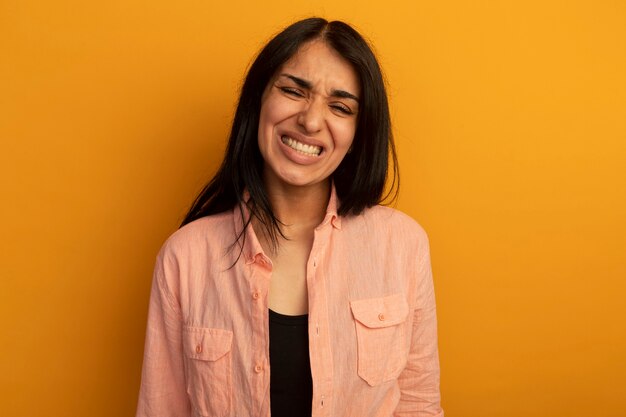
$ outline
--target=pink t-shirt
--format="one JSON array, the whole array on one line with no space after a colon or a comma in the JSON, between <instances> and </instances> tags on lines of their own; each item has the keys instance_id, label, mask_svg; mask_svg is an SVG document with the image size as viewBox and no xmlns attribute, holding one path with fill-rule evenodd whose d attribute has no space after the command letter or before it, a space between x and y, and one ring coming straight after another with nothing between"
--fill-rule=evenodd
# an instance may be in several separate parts
<instances>
[{"instance_id":1,"label":"pink t-shirt","mask_svg":"<svg viewBox=\"0 0 626 417\"><path fill-rule=\"evenodd\" d=\"M392 208L375 206L356 216L338 217L337 198L333 188L324 220L316 229L306 272L309 312L309 346L313 390L312 417L441 416L435 301L427 235L413 219ZM157 258L150 301L142 377L137 416L164 417L208 416L215 417L270 416L270 385L268 316L268 293L272 270L271 260L264 253L252 228L247 227L243 249L234 241L243 224L237 207L231 211L198 219L177 230L164 244Z\"/></svg>"}]
</instances>

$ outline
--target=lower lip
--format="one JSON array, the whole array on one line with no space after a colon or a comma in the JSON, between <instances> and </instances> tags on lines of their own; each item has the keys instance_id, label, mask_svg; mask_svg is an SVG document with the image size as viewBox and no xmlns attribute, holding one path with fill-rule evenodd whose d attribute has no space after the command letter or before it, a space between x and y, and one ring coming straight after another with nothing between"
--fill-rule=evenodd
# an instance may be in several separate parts
<instances>
[{"instance_id":1,"label":"lower lip","mask_svg":"<svg viewBox=\"0 0 626 417\"><path fill-rule=\"evenodd\" d=\"M297 151L284 143L283 142L281 137L279 135L278 140L280 148L287 158L296 163L302 165L310 165L315 163L320 160L320 155L306 155Z\"/></svg>"}]
</instances>

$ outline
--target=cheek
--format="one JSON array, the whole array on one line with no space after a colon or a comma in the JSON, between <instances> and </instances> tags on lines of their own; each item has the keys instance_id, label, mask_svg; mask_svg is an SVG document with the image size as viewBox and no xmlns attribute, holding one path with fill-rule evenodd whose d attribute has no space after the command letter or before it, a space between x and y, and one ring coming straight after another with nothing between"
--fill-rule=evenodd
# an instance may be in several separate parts
<instances>
[{"instance_id":1,"label":"cheek","mask_svg":"<svg viewBox=\"0 0 626 417\"><path fill-rule=\"evenodd\" d=\"M287 100L274 94L270 93L262 105L261 110L261 121L267 124L275 124L289 117L290 114L294 112L293 103L291 103Z\"/></svg>"},{"instance_id":2,"label":"cheek","mask_svg":"<svg viewBox=\"0 0 626 417\"><path fill-rule=\"evenodd\" d=\"M352 122L348 123L341 123L334 126L333 131L333 135L335 139L335 147L339 150L347 150L351 145L353 141L356 130L356 124Z\"/></svg>"},{"instance_id":3,"label":"cheek","mask_svg":"<svg viewBox=\"0 0 626 417\"><path fill-rule=\"evenodd\" d=\"M280 119L280 106L271 96L266 98L262 105L259 116L258 137L259 147L262 152L267 148L271 139L275 125L277 124Z\"/></svg>"}]
</instances>

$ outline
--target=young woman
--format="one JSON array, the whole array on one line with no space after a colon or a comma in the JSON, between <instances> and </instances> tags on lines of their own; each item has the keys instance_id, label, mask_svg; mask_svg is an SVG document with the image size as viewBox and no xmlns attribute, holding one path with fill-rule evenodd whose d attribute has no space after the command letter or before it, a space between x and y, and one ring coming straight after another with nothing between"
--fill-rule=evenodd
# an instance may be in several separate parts
<instances>
[{"instance_id":1,"label":"young woman","mask_svg":"<svg viewBox=\"0 0 626 417\"><path fill-rule=\"evenodd\" d=\"M390 158L393 163L393 182L396 186L397 167L384 82L377 61L364 39L346 23L313 18L294 23L276 36L262 50L251 67L243 85L224 161L216 174L195 201L181 228L166 241L157 258L151 295L138 416L290 416L361 416L441 416L435 304L427 235L417 223L397 210L381 206Z\"/></svg>"}]
</instances>

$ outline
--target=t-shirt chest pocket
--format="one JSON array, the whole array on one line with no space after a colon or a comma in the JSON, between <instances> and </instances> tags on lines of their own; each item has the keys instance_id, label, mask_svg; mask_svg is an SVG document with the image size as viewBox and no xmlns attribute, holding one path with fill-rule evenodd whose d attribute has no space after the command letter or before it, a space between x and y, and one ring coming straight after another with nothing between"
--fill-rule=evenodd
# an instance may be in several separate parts
<instances>
[{"instance_id":1,"label":"t-shirt chest pocket","mask_svg":"<svg viewBox=\"0 0 626 417\"><path fill-rule=\"evenodd\" d=\"M230 415L232 388L231 353L232 339L233 333L227 330L186 326L183 332L183 344L185 364L187 375L187 391L191 402L196 411L203 416L221 417Z\"/></svg>"},{"instance_id":2,"label":"t-shirt chest pocket","mask_svg":"<svg viewBox=\"0 0 626 417\"><path fill-rule=\"evenodd\" d=\"M351 301L350 305L355 322L357 339L358 375L372 387L396 378L404 368L407 359L406 322L409 310L408 304L403 294L395 294L389 296Z\"/></svg>"}]
</instances>

